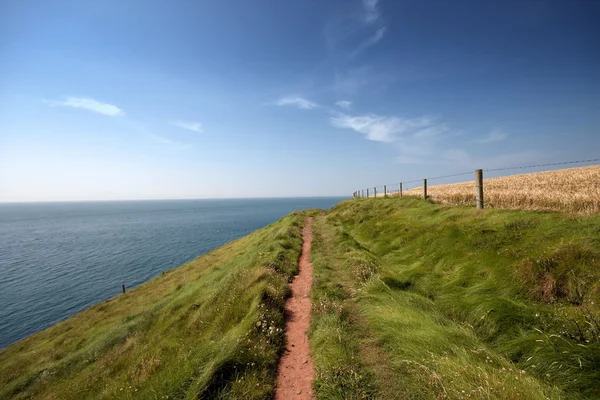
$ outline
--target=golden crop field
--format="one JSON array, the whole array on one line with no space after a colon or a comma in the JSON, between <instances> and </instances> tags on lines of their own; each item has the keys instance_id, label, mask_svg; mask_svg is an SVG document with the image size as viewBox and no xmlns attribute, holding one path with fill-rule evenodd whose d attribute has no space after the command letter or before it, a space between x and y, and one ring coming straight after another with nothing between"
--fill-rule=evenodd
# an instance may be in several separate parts
<instances>
[{"instance_id":1,"label":"golden crop field","mask_svg":"<svg viewBox=\"0 0 600 400\"><path fill-rule=\"evenodd\" d=\"M560 211L581 214L592 214L600 212L600 165L591 166L507 176L503 177L486 179L484 174L484 199L485 207L511 209L539 210ZM428 195L434 202L457 205L475 205L475 184L474 179L472 181L453 184L446 184L434 186L428 186ZM415 196L422 196L422 187L404 191L404 195Z\"/></svg>"}]
</instances>

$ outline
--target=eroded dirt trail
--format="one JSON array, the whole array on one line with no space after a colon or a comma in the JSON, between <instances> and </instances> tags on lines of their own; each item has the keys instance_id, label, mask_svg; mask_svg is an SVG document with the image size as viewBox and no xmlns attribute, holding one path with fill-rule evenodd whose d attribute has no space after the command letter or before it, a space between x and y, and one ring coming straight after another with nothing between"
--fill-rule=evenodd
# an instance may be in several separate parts
<instances>
[{"instance_id":1,"label":"eroded dirt trail","mask_svg":"<svg viewBox=\"0 0 600 400\"><path fill-rule=\"evenodd\" d=\"M299 272L290 285L292 296L286 301L286 310L288 318L285 331L287 344L284 354L281 358L278 369L277 385L275 391L275 400L289 399L306 400L313 398L312 386L313 378L313 368L307 334L310 324L310 314L311 308L310 295L313 273L313 269L310 259L310 254L312 238L312 233L311 229L312 217L309 217L303 230L303 242L301 256L299 262Z\"/></svg>"}]
</instances>

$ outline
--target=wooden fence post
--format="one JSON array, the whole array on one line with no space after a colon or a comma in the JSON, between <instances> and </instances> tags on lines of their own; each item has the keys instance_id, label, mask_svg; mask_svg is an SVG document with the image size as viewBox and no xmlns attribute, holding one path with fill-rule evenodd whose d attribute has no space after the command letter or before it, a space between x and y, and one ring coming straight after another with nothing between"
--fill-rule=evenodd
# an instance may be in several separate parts
<instances>
[{"instance_id":1,"label":"wooden fence post","mask_svg":"<svg viewBox=\"0 0 600 400\"><path fill-rule=\"evenodd\" d=\"M476 183L476 208L479 209L483 209L484 207L483 192L483 173L482 169L479 169L475 171Z\"/></svg>"},{"instance_id":2,"label":"wooden fence post","mask_svg":"<svg viewBox=\"0 0 600 400\"><path fill-rule=\"evenodd\" d=\"M369 189L367 187L366 191L366 195L368 195L365 197L369 198Z\"/></svg>"},{"instance_id":3,"label":"wooden fence post","mask_svg":"<svg viewBox=\"0 0 600 400\"><path fill-rule=\"evenodd\" d=\"M125 285L123 284L122 286L122 290L123 294L126 292Z\"/></svg>"},{"instance_id":4,"label":"wooden fence post","mask_svg":"<svg viewBox=\"0 0 600 400\"><path fill-rule=\"evenodd\" d=\"M423 193L424 199L427 199L428 195L427 197L427 179L424 179L423 189Z\"/></svg>"},{"instance_id":5,"label":"wooden fence post","mask_svg":"<svg viewBox=\"0 0 600 400\"><path fill-rule=\"evenodd\" d=\"M377 191L375 186L374 188L374 196L376 199L377 195Z\"/></svg>"},{"instance_id":6,"label":"wooden fence post","mask_svg":"<svg viewBox=\"0 0 600 400\"><path fill-rule=\"evenodd\" d=\"M384 187L384 198L387 197L387 188L385 184Z\"/></svg>"}]
</instances>

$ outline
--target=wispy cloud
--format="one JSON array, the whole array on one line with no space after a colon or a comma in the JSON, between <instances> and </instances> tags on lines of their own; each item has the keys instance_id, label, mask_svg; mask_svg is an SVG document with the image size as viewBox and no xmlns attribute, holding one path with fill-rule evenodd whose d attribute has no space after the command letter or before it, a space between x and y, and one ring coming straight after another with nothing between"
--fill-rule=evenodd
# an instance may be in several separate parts
<instances>
[{"instance_id":1,"label":"wispy cloud","mask_svg":"<svg viewBox=\"0 0 600 400\"><path fill-rule=\"evenodd\" d=\"M497 130L490 132L488 135L475 139L474 142L485 144L486 143L496 142L501 141L507 138L508 136L506 133L498 130Z\"/></svg>"},{"instance_id":2,"label":"wispy cloud","mask_svg":"<svg viewBox=\"0 0 600 400\"><path fill-rule=\"evenodd\" d=\"M375 44L380 41L383 37L387 29L385 26L384 26L377 29L374 34L358 45L350 54L350 59L355 57L369 47Z\"/></svg>"},{"instance_id":3,"label":"wispy cloud","mask_svg":"<svg viewBox=\"0 0 600 400\"><path fill-rule=\"evenodd\" d=\"M380 41L383 37L387 29L388 28L384 26L377 29L373 35L369 38L366 40L367 45L371 45L376 43Z\"/></svg>"},{"instance_id":4,"label":"wispy cloud","mask_svg":"<svg viewBox=\"0 0 600 400\"><path fill-rule=\"evenodd\" d=\"M42 100L47 104L54 107L67 107L83 109L112 117L120 117L125 115L124 111L115 105L98 101L92 98L74 97L69 97L64 100Z\"/></svg>"},{"instance_id":5,"label":"wispy cloud","mask_svg":"<svg viewBox=\"0 0 600 400\"><path fill-rule=\"evenodd\" d=\"M175 121L171 122L171 125L184 129L200 133L203 132L203 127L201 123L197 122L189 122L178 120L179 121Z\"/></svg>"},{"instance_id":6,"label":"wispy cloud","mask_svg":"<svg viewBox=\"0 0 600 400\"><path fill-rule=\"evenodd\" d=\"M381 116L373 113L353 116L342 113L335 113L330 118L330 123L334 126L340 128L351 129L366 136L366 138L370 140L389 143L398 141L402 136L411 135L418 137L419 133L427 129L431 130L434 125L434 120L430 117L410 118L406 118L391 116Z\"/></svg>"},{"instance_id":7,"label":"wispy cloud","mask_svg":"<svg viewBox=\"0 0 600 400\"><path fill-rule=\"evenodd\" d=\"M514 165L533 160L539 160L542 155L534 152L526 152L490 157L474 157L465 149L455 147L457 140L453 140L452 147L448 146L450 138L460 136L460 132L452 128L440 118L432 116L424 116L412 118L393 116L384 116L372 113L360 115L352 115L337 111L331 111L329 121L334 127L352 130L361 134L368 140L391 144L397 148L399 154L395 161L404 164L420 164L433 162L442 165L450 165L454 168L493 168ZM487 135L469 142L488 143L504 140L509 136L505 133L497 130L491 132Z\"/></svg>"},{"instance_id":8,"label":"wispy cloud","mask_svg":"<svg viewBox=\"0 0 600 400\"><path fill-rule=\"evenodd\" d=\"M174 149L187 149L193 147L193 144L189 143L183 143L175 141L161 135L155 133L144 124L132 119L128 118L124 118L119 120L122 125L126 127L128 131L133 132L146 139L160 144L166 147Z\"/></svg>"},{"instance_id":9,"label":"wispy cloud","mask_svg":"<svg viewBox=\"0 0 600 400\"><path fill-rule=\"evenodd\" d=\"M382 40L387 30L387 26L378 0L361 0L356 8L350 7L351 11L337 16L328 21L325 27L325 37L328 48L336 53L336 57L342 55L347 58L352 59L369 47L377 43Z\"/></svg>"},{"instance_id":10,"label":"wispy cloud","mask_svg":"<svg viewBox=\"0 0 600 400\"><path fill-rule=\"evenodd\" d=\"M317 108L318 104L302 97L298 96L286 96L276 100L275 104L279 106L293 106L302 109L308 109L306 110Z\"/></svg>"},{"instance_id":11,"label":"wispy cloud","mask_svg":"<svg viewBox=\"0 0 600 400\"><path fill-rule=\"evenodd\" d=\"M378 0L362 0L363 10L364 8L365 14L364 19L367 24L372 24L376 22L380 19L380 13L378 4Z\"/></svg>"},{"instance_id":12,"label":"wispy cloud","mask_svg":"<svg viewBox=\"0 0 600 400\"><path fill-rule=\"evenodd\" d=\"M362 0L363 12L364 12L363 21L364 28L370 30L374 27L376 28L374 32L360 43L349 55L350 58L354 58L369 47L377 43L382 40L387 30L387 27L383 20L379 7L379 0Z\"/></svg>"},{"instance_id":13,"label":"wispy cloud","mask_svg":"<svg viewBox=\"0 0 600 400\"><path fill-rule=\"evenodd\" d=\"M125 117L125 112L117 106L107 103L103 103L92 98L86 97L68 97L63 100L47 100L43 99L42 101L52 107L66 107L82 109L113 117L123 117L118 120L120 124L126 128L130 132L134 132L146 138L156 142L173 148L184 149L192 147L193 145L174 141L162 136L153 133L143 124L131 118ZM202 126L198 123L186 123L178 120L175 124L181 128L202 132Z\"/></svg>"},{"instance_id":14,"label":"wispy cloud","mask_svg":"<svg viewBox=\"0 0 600 400\"><path fill-rule=\"evenodd\" d=\"M430 155L440 151L439 144L442 140L457 134L447 124L432 116L424 116L411 118L394 116L384 116L371 113L360 115L350 115L346 113L332 111L330 117L330 123L335 127L352 130L362 134L369 140L392 144L398 149L399 154L396 161L400 163L418 164L424 162Z\"/></svg>"},{"instance_id":15,"label":"wispy cloud","mask_svg":"<svg viewBox=\"0 0 600 400\"><path fill-rule=\"evenodd\" d=\"M352 105L352 102L347 100L339 100L341 101L336 101L335 104L337 106L344 109L350 109Z\"/></svg>"}]
</instances>

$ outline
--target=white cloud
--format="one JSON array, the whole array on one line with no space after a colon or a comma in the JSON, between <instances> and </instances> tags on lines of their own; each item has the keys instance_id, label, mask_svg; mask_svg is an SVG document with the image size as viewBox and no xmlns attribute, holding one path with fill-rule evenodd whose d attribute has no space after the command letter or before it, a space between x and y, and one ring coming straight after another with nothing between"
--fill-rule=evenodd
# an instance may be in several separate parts
<instances>
[{"instance_id":1,"label":"white cloud","mask_svg":"<svg viewBox=\"0 0 600 400\"><path fill-rule=\"evenodd\" d=\"M439 142L444 139L456 134L446 123L442 122L436 117L426 116L411 118L392 116L383 116L371 113L363 115L349 115L341 112L331 111L330 122L334 127L350 129L362 134L369 140L392 144L398 149L399 154L396 161L405 164L416 164L425 162L433 154L442 153L443 149L439 149Z\"/></svg>"},{"instance_id":2,"label":"white cloud","mask_svg":"<svg viewBox=\"0 0 600 400\"><path fill-rule=\"evenodd\" d=\"M364 41L350 53L350 59L355 57L369 47L375 44L380 41L383 37L387 29L385 26L384 26L377 29L373 35L368 38Z\"/></svg>"},{"instance_id":3,"label":"white cloud","mask_svg":"<svg viewBox=\"0 0 600 400\"><path fill-rule=\"evenodd\" d=\"M125 115L124 111L115 105L107 103L103 103L91 98L68 97L66 100L42 100L51 106L78 108L87 110L113 117L119 117Z\"/></svg>"},{"instance_id":4,"label":"white cloud","mask_svg":"<svg viewBox=\"0 0 600 400\"><path fill-rule=\"evenodd\" d=\"M379 42L384 36L387 30L387 27L381 17L381 14L379 8L378 0L362 0L362 2L364 13L364 22L365 28L369 28L376 27L376 30L366 39L361 42L349 55L350 58L354 58L369 47Z\"/></svg>"},{"instance_id":5,"label":"white cloud","mask_svg":"<svg viewBox=\"0 0 600 400\"><path fill-rule=\"evenodd\" d=\"M415 139L432 139L450 131L450 128L446 124L442 123L433 124L417 131L413 135Z\"/></svg>"},{"instance_id":6,"label":"white cloud","mask_svg":"<svg viewBox=\"0 0 600 400\"><path fill-rule=\"evenodd\" d=\"M363 8L365 12L365 16L364 16L366 24L372 24L379 20L380 14L378 4L378 0L362 0Z\"/></svg>"},{"instance_id":7,"label":"white cloud","mask_svg":"<svg viewBox=\"0 0 600 400\"><path fill-rule=\"evenodd\" d=\"M329 21L326 26L325 35L328 47L340 54L335 54L336 57L342 53L351 60L366 49L382 40L387 30L387 25L380 8L380 4L378 0L362 0L360 3L361 7L353 10Z\"/></svg>"},{"instance_id":8,"label":"white cloud","mask_svg":"<svg viewBox=\"0 0 600 400\"><path fill-rule=\"evenodd\" d=\"M474 140L475 142L480 143L488 143L500 141L505 139L509 136L508 135L501 131L497 130L491 132L487 135Z\"/></svg>"},{"instance_id":9,"label":"white cloud","mask_svg":"<svg viewBox=\"0 0 600 400\"><path fill-rule=\"evenodd\" d=\"M387 29L388 28L384 26L377 29L375 33L369 38L366 40L367 45L371 45L376 43L380 41L383 37Z\"/></svg>"},{"instance_id":10,"label":"white cloud","mask_svg":"<svg viewBox=\"0 0 600 400\"><path fill-rule=\"evenodd\" d=\"M275 104L279 106L294 106L301 109L313 109L318 107L318 104L304 98L297 96L285 96L276 101Z\"/></svg>"},{"instance_id":11,"label":"white cloud","mask_svg":"<svg viewBox=\"0 0 600 400\"><path fill-rule=\"evenodd\" d=\"M334 127L350 129L365 135L367 139L375 141L390 143L397 141L404 135L418 135L420 131L426 128L431 128L433 121L430 117L412 118L407 118L382 116L372 113L364 115L352 116L342 113L337 113L330 117L330 122Z\"/></svg>"},{"instance_id":12,"label":"white cloud","mask_svg":"<svg viewBox=\"0 0 600 400\"><path fill-rule=\"evenodd\" d=\"M128 118L123 118L118 121L129 130L128 131L135 133L139 136L151 141L162 144L166 147L174 149L185 149L193 147L193 144L189 143L189 144L174 141L166 137L156 134L145 125L135 120Z\"/></svg>"},{"instance_id":13,"label":"white cloud","mask_svg":"<svg viewBox=\"0 0 600 400\"><path fill-rule=\"evenodd\" d=\"M352 105L352 102L347 100L341 100L336 102L335 101L335 105L341 108L348 109L350 109Z\"/></svg>"},{"instance_id":14,"label":"white cloud","mask_svg":"<svg viewBox=\"0 0 600 400\"><path fill-rule=\"evenodd\" d=\"M178 120L180 121L177 121L171 122L172 125L180 128L200 133L203 132L203 127L201 123L197 122L189 122Z\"/></svg>"},{"instance_id":15,"label":"white cloud","mask_svg":"<svg viewBox=\"0 0 600 400\"><path fill-rule=\"evenodd\" d=\"M481 157L475 157L463 148L443 146L444 140L461 134L438 118L430 116L411 118L392 116L384 116L371 113L360 115L351 115L337 111L330 111L330 122L334 127L353 130L364 135L366 139L389 144L395 146L399 152L396 162L404 164L412 164L435 163L442 165L452 166L453 170L457 168L495 168L521 164L540 159L541 155L534 152L527 152ZM494 131L484 137L475 141L482 143L487 143L499 141L504 139L509 135L499 131Z\"/></svg>"}]
</instances>

